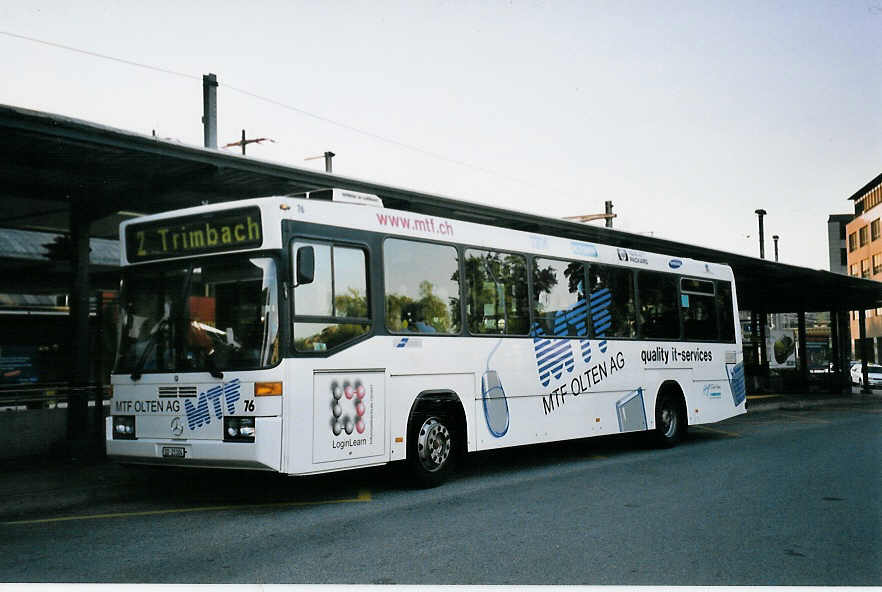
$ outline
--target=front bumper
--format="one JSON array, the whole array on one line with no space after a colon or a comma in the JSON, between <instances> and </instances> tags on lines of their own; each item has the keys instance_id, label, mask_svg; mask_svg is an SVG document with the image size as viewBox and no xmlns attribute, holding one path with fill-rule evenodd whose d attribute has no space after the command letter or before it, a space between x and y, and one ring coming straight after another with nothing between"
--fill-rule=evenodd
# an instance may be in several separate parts
<instances>
[{"instance_id":1,"label":"front bumper","mask_svg":"<svg viewBox=\"0 0 882 592\"><path fill-rule=\"evenodd\" d=\"M281 417L257 417L256 421L255 442L227 442L217 439L189 439L177 440L173 439L139 438L134 440L112 439L112 417L107 417L105 429L106 451L109 458L123 462L175 466L233 468L242 468L281 471ZM163 448L183 449L184 457L164 457Z\"/></svg>"}]
</instances>

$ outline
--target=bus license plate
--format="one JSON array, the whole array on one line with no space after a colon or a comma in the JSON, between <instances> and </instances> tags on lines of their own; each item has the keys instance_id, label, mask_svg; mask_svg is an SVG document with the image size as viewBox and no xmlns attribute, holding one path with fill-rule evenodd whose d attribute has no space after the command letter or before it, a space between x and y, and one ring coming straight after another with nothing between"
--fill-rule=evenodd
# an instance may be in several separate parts
<instances>
[{"instance_id":1,"label":"bus license plate","mask_svg":"<svg viewBox=\"0 0 882 592\"><path fill-rule=\"evenodd\" d=\"M166 458L184 458L186 455L186 449L183 447L162 447L162 456Z\"/></svg>"}]
</instances>

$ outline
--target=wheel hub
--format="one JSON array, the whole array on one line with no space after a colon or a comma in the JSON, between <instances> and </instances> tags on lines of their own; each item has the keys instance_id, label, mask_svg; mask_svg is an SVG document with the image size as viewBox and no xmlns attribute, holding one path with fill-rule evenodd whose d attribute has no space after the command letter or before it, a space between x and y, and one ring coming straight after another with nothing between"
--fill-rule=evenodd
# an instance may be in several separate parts
<instances>
[{"instance_id":1,"label":"wheel hub","mask_svg":"<svg viewBox=\"0 0 882 592\"><path fill-rule=\"evenodd\" d=\"M666 437L671 437L675 433L677 425L677 414L673 408L669 405L667 405L662 409L661 416L663 431Z\"/></svg>"},{"instance_id":2,"label":"wheel hub","mask_svg":"<svg viewBox=\"0 0 882 592\"><path fill-rule=\"evenodd\" d=\"M450 455L451 445L451 438L449 430L434 417L426 420L420 428L417 442L419 458L422 465L427 471L433 472L439 470L447 461Z\"/></svg>"}]
</instances>

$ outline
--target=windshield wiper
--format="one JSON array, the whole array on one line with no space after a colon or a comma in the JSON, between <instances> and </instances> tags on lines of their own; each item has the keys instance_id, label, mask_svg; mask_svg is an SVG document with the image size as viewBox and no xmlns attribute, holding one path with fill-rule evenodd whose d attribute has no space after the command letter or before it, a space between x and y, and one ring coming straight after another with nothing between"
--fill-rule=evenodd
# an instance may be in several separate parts
<instances>
[{"instance_id":1,"label":"windshield wiper","mask_svg":"<svg viewBox=\"0 0 882 592\"><path fill-rule=\"evenodd\" d=\"M169 323L169 317L165 316L159 321L155 329L148 338L148 341L143 351L137 361L131 373L131 380L139 380L142 375L141 371L155 348L158 335L164 331L165 325Z\"/></svg>"}]
</instances>

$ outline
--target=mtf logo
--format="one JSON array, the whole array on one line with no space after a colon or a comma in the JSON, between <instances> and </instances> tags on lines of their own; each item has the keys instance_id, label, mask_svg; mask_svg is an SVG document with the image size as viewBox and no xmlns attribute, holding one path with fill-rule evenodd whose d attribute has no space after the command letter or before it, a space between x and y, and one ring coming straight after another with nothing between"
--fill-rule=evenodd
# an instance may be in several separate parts
<instances>
[{"instance_id":1,"label":"mtf logo","mask_svg":"<svg viewBox=\"0 0 882 592\"><path fill-rule=\"evenodd\" d=\"M227 413L231 415L235 412L235 403L240 399L240 379L235 379L231 382L213 387L199 394L195 405L189 400L184 401L188 428L193 431L211 423L212 411L215 419L222 420L224 413L221 401L222 396L226 406Z\"/></svg>"}]
</instances>

